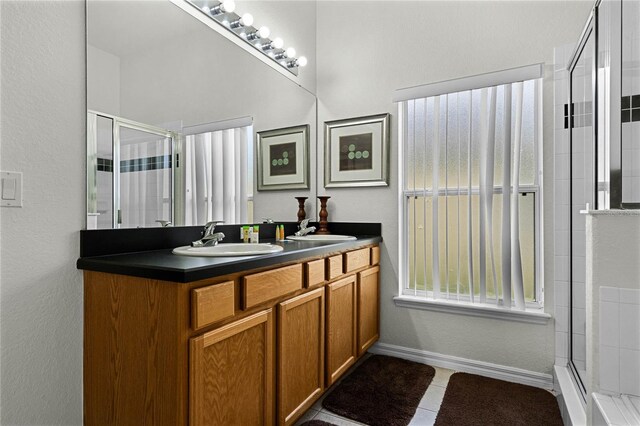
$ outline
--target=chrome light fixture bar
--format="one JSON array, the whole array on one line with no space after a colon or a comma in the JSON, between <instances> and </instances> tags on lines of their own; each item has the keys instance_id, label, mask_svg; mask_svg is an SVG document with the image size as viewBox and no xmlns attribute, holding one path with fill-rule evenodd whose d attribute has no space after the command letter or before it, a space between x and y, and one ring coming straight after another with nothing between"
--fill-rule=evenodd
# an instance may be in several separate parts
<instances>
[{"instance_id":1,"label":"chrome light fixture bar","mask_svg":"<svg viewBox=\"0 0 640 426\"><path fill-rule=\"evenodd\" d=\"M246 43L258 52L273 61L280 67L297 76L299 68L308 64L305 56L296 57L296 51L291 46L285 49L283 40L279 37L269 38L271 33L268 27L264 26L257 28L253 26L254 22L253 16L249 13L238 15L235 11L236 6L234 0L184 0L205 15L212 21L221 26Z\"/></svg>"}]
</instances>

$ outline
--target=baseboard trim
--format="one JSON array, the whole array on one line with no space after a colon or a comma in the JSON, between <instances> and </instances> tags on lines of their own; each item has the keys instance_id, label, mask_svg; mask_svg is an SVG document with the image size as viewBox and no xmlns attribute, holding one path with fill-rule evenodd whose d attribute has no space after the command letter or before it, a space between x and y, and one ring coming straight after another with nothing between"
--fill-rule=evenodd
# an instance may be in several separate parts
<instances>
[{"instance_id":1,"label":"baseboard trim","mask_svg":"<svg viewBox=\"0 0 640 426\"><path fill-rule=\"evenodd\" d=\"M532 386L549 390L553 390L553 375L530 371L517 368L463 358L421 350L378 342L369 349L370 353L393 356L438 367L450 369L457 371L475 374L498 379Z\"/></svg>"}]
</instances>

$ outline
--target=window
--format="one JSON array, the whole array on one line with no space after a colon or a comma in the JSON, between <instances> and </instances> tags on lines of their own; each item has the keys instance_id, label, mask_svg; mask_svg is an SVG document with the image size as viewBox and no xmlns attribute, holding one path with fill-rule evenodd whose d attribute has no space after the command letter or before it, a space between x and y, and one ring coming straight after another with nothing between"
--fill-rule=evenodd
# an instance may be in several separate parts
<instances>
[{"instance_id":1,"label":"window","mask_svg":"<svg viewBox=\"0 0 640 426\"><path fill-rule=\"evenodd\" d=\"M183 171L184 187L184 225L198 225L213 221L223 221L227 223L246 223L252 216L252 173L253 131L252 120L249 116L239 119L235 119L184 128L185 136L183 145L184 159Z\"/></svg>"},{"instance_id":2,"label":"window","mask_svg":"<svg viewBox=\"0 0 640 426\"><path fill-rule=\"evenodd\" d=\"M540 78L514 79L497 72L499 83L485 86L486 75L411 89L413 95L400 94L399 117L401 148L402 211L401 252L401 296L411 296L428 300L465 302L473 304L488 304L525 311L526 305L540 307L542 296L539 275L540 244L541 106L542 92ZM437 90L453 86L465 90L441 92ZM421 91L428 96L414 96Z\"/></svg>"}]
</instances>

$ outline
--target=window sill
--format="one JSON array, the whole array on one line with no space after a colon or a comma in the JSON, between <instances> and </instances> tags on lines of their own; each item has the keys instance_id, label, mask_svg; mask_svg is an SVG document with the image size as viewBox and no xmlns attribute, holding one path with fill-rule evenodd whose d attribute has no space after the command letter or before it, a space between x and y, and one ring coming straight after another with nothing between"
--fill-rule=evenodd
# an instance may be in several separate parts
<instances>
[{"instance_id":1,"label":"window sill","mask_svg":"<svg viewBox=\"0 0 640 426\"><path fill-rule=\"evenodd\" d=\"M425 298L402 295L394 298L395 305L401 307L464 315L471 316L503 320L535 324L546 325L551 318L550 314L544 312L543 309L533 309L529 308L525 311L511 310L487 304L482 305L465 302L426 300Z\"/></svg>"}]
</instances>

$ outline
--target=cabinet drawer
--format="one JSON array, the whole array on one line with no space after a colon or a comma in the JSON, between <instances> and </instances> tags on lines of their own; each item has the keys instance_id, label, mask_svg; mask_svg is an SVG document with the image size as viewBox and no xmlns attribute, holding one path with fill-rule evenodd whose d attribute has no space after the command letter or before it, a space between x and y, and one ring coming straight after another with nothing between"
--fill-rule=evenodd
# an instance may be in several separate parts
<instances>
[{"instance_id":1,"label":"cabinet drawer","mask_svg":"<svg viewBox=\"0 0 640 426\"><path fill-rule=\"evenodd\" d=\"M247 309L303 288L302 264L298 264L289 266L246 276L243 279L243 299L242 308Z\"/></svg>"},{"instance_id":2,"label":"cabinet drawer","mask_svg":"<svg viewBox=\"0 0 640 426\"><path fill-rule=\"evenodd\" d=\"M344 254L344 272L348 273L353 271L370 265L370 248L365 248L363 249L355 250Z\"/></svg>"},{"instance_id":3,"label":"cabinet drawer","mask_svg":"<svg viewBox=\"0 0 640 426\"><path fill-rule=\"evenodd\" d=\"M377 246L371 248L371 265L378 265L380 262L380 250L379 246Z\"/></svg>"},{"instance_id":4,"label":"cabinet drawer","mask_svg":"<svg viewBox=\"0 0 640 426\"><path fill-rule=\"evenodd\" d=\"M326 259L326 276L327 280L332 280L342 275L343 268L342 255L336 255L338 256L333 256Z\"/></svg>"},{"instance_id":5,"label":"cabinet drawer","mask_svg":"<svg viewBox=\"0 0 640 426\"><path fill-rule=\"evenodd\" d=\"M193 329L199 329L215 322L229 317L234 315L235 300L234 291L234 281L228 281L221 283L192 290L191 299L192 303L191 310L191 319Z\"/></svg>"},{"instance_id":6,"label":"cabinet drawer","mask_svg":"<svg viewBox=\"0 0 640 426\"><path fill-rule=\"evenodd\" d=\"M315 286L323 283L325 279L325 262L323 258L318 260L306 263L305 268L305 273L306 277L305 284L307 288Z\"/></svg>"}]
</instances>

